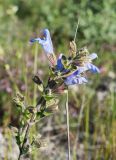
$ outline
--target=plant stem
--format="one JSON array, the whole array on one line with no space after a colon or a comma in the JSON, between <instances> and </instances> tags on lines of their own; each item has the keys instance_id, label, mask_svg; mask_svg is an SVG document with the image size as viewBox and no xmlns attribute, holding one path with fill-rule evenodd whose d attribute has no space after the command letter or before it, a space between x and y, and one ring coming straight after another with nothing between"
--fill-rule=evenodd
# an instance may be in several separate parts
<instances>
[{"instance_id":1,"label":"plant stem","mask_svg":"<svg viewBox=\"0 0 116 160\"><path fill-rule=\"evenodd\" d=\"M76 160L77 158L76 154L77 156L76 150L78 141L79 133L80 135L79 131L80 132L79 128L81 124L83 112L85 105L85 96L83 96L82 101L81 107L80 108L80 112L78 120L78 121L77 125L78 123L77 128L77 134L75 140L74 146L73 149L73 160Z\"/></svg>"},{"instance_id":2,"label":"plant stem","mask_svg":"<svg viewBox=\"0 0 116 160\"><path fill-rule=\"evenodd\" d=\"M35 46L34 59L34 74L36 74L37 70L37 60L38 48L38 44L36 42ZM36 104L36 96L37 86L35 84L34 87L33 96L34 94L33 102L34 107Z\"/></svg>"},{"instance_id":3,"label":"plant stem","mask_svg":"<svg viewBox=\"0 0 116 160\"><path fill-rule=\"evenodd\" d=\"M18 159L19 160L20 160L22 153L22 152L24 149L25 144L27 141L28 136L31 122L32 122L34 117L34 113L33 113L27 125L27 126L24 137L22 145L20 149L20 153Z\"/></svg>"},{"instance_id":4,"label":"plant stem","mask_svg":"<svg viewBox=\"0 0 116 160\"><path fill-rule=\"evenodd\" d=\"M70 153L70 136L69 123L69 115L68 102L68 91L67 89L66 96L66 109L67 123L67 128L68 142L68 160L72 159L71 158Z\"/></svg>"}]
</instances>

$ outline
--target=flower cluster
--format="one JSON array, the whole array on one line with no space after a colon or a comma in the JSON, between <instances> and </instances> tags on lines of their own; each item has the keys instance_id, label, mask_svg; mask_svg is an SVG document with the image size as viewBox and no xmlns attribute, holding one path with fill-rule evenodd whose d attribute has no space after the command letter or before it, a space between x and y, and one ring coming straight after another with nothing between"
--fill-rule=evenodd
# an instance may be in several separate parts
<instances>
[{"instance_id":1,"label":"flower cluster","mask_svg":"<svg viewBox=\"0 0 116 160\"><path fill-rule=\"evenodd\" d=\"M53 46L49 30L48 29L44 29L42 33L42 38L38 38L32 39L29 41L32 43L37 41L43 48L47 56L50 63L50 71L51 69L50 75L51 73L50 77L52 77L52 81L55 80L58 84L58 80L62 81L63 84L67 86L77 84L87 83L88 81L86 77L84 75L85 71L89 70L90 71L93 73L98 73L100 72L98 68L94 65L91 63L93 59L97 58L97 54L95 53L89 54L89 53L86 47L82 48L77 50L77 49L76 45L74 41L70 42L70 55L71 56L67 57L63 54L60 54L58 58L58 60L56 57L54 53Z\"/></svg>"}]
</instances>

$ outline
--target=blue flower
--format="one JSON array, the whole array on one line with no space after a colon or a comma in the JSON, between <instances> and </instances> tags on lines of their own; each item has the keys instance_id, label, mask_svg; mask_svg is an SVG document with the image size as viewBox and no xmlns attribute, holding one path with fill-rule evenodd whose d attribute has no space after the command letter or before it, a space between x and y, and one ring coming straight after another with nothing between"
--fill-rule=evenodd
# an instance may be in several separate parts
<instances>
[{"instance_id":1,"label":"blue flower","mask_svg":"<svg viewBox=\"0 0 116 160\"><path fill-rule=\"evenodd\" d=\"M99 68L94 65L90 63L86 63L85 66L85 67L93 73L100 73L100 72Z\"/></svg>"},{"instance_id":2,"label":"blue flower","mask_svg":"<svg viewBox=\"0 0 116 160\"><path fill-rule=\"evenodd\" d=\"M82 59L82 64L81 65L86 69L84 70L89 70L93 73L100 73L100 72L99 68L94 65L91 63L93 59L94 61L95 58L99 58L98 57L96 53L93 53L91 54L86 57L84 57L83 61ZM76 66L79 67L80 67L80 64L77 63Z\"/></svg>"},{"instance_id":3,"label":"blue flower","mask_svg":"<svg viewBox=\"0 0 116 160\"><path fill-rule=\"evenodd\" d=\"M56 70L54 71L59 72L63 72L61 73L65 74L71 70L65 68L62 62L62 58L63 54L60 54L59 58L57 60L56 69L55 67Z\"/></svg>"},{"instance_id":4,"label":"blue flower","mask_svg":"<svg viewBox=\"0 0 116 160\"><path fill-rule=\"evenodd\" d=\"M42 47L44 50L46 54L53 54L54 53L53 48L53 46L51 38L50 33L48 29L44 29L42 33L43 33L43 37L42 38L38 38L30 39L31 44L32 43L37 41Z\"/></svg>"},{"instance_id":5,"label":"blue flower","mask_svg":"<svg viewBox=\"0 0 116 160\"><path fill-rule=\"evenodd\" d=\"M61 53L57 61L56 69L57 71L61 71L65 68L64 67L62 63L62 55Z\"/></svg>"},{"instance_id":6,"label":"blue flower","mask_svg":"<svg viewBox=\"0 0 116 160\"><path fill-rule=\"evenodd\" d=\"M89 70L94 73L100 72L98 68L94 65L91 63L90 63L93 59L97 58L97 54L95 53L93 53L89 55L88 54L87 58L84 63L83 66L77 66L77 69L75 71L74 70L72 74L70 73L71 71L67 69L65 69L63 64L62 63L62 58L63 54L60 54L59 58L57 60L56 71L58 71L66 75L64 76L66 77L64 81L64 82L66 85L70 85L79 84L86 83L88 82L86 78L81 75L83 73L88 70ZM68 76L67 72L68 70L69 74Z\"/></svg>"},{"instance_id":7,"label":"blue flower","mask_svg":"<svg viewBox=\"0 0 116 160\"><path fill-rule=\"evenodd\" d=\"M66 78L64 82L66 85L70 85L79 84L87 83L88 82L86 78L82 76L81 77L81 73L82 73L88 69L84 67L79 67L79 69L78 69L69 76L67 77Z\"/></svg>"},{"instance_id":8,"label":"blue flower","mask_svg":"<svg viewBox=\"0 0 116 160\"><path fill-rule=\"evenodd\" d=\"M98 58L97 54L95 53L90 54L87 58L89 59L88 61L88 62L85 62L84 67L85 67L93 73L100 73L100 72L99 68L94 65L91 63L89 61L90 60L91 61L96 58Z\"/></svg>"},{"instance_id":9,"label":"blue flower","mask_svg":"<svg viewBox=\"0 0 116 160\"><path fill-rule=\"evenodd\" d=\"M93 53L88 56L86 61L85 61L83 66L81 67L82 66L77 66L77 70L70 75L71 76L66 77L64 83L67 85L81 84L86 83L88 82L86 78L81 75L81 73L85 72L85 71L89 70L93 73L98 73L101 71L97 68L99 67L97 67L88 61L94 60L93 59L97 58L97 54L95 53Z\"/></svg>"},{"instance_id":10,"label":"blue flower","mask_svg":"<svg viewBox=\"0 0 116 160\"><path fill-rule=\"evenodd\" d=\"M76 76L76 73L78 72L76 72L66 78L64 82L66 85L70 85L79 84L87 83L88 81L85 77L81 77L83 76L77 74Z\"/></svg>"}]
</instances>

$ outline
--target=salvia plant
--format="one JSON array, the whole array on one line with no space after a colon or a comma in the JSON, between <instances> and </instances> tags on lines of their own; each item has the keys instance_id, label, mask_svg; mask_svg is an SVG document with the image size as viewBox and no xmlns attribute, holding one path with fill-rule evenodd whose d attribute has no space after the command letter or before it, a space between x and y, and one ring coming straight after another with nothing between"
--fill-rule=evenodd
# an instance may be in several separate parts
<instances>
[{"instance_id":1,"label":"salvia plant","mask_svg":"<svg viewBox=\"0 0 116 160\"><path fill-rule=\"evenodd\" d=\"M34 38L30 40L30 43L33 43L38 42L42 47L46 55L49 62L49 75L46 86L43 82L38 75L36 75L32 78L34 82L38 87L40 93L40 97L37 102L35 106L28 106L25 100L24 96L19 93L17 93L16 98L15 96L14 101L18 108L19 116L20 114L19 123L19 128L11 127L14 132L16 139L17 145L18 143L20 154L19 152L19 157L18 159L20 160L23 155L25 155L29 154L34 147L39 148L44 145L45 145L45 143L37 133L30 138L30 130L31 126L35 124L41 120L41 119L54 113L58 111L59 95L62 94L66 94L67 98L66 104L67 122L68 144L68 159L70 160L70 147L69 126L68 104L68 88L71 84L72 85L84 84L88 82L85 72L89 70L93 73L99 73L99 69L94 65L92 64L92 60L93 60L98 57L96 53L89 54L89 50L85 47L78 49L76 45L75 40L70 42L70 45L69 56L63 55L65 54L59 54L58 59L54 53L54 51L53 46L49 30L45 28L42 32L42 34L41 38Z\"/></svg>"}]
</instances>

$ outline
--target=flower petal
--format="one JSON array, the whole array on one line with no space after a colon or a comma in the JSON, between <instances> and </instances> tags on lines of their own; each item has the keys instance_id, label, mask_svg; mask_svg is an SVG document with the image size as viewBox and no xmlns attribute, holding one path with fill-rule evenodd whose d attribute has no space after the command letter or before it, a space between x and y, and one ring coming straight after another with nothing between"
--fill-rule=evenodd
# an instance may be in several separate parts
<instances>
[{"instance_id":1,"label":"flower petal","mask_svg":"<svg viewBox=\"0 0 116 160\"><path fill-rule=\"evenodd\" d=\"M32 43L38 41L39 44L41 44L46 54L53 54L54 53L53 48L53 46L51 38L50 33L48 29L44 29L43 32L43 34L44 38L39 38L31 39L30 42Z\"/></svg>"},{"instance_id":2,"label":"flower petal","mask_svg":"<svg viewBox=\"0 0 116 160\"><path fill-rule=\"evenodd\" d=\"M93 53L88 56L91 60L92 60L96 58L98 58L98 57L96 53Z\"/></svg>"},{"instance_id":3,"label":"flower petal","mask_svg":"<svg viewBox=\"0 0 116 160\"><path fill-rule=\"evenodd\" d=\"M54 53L53 48L53 46L51 38L50 33L48 29L44 29L43 32L43 36L44 34L45 40L41 43L40 43L42 46L44 50L47 54L51 54Z\"/></svg>"},{"instance_id":4,"label":"flower petal","mask_svg":"<svg viewBox=\"0 0 116 160\"><path fill-rule=\"evenodd\" d=\"M34 38L30 39L31 44L32 43L38 41L40 44L41 39L39 38Z\"/></svg>"},{"instance_id":5,"label":"flower petal","mask_svg":"<svg viewBox=\"0 0 116 160\"><path fill-rule=\"evenodd\" d=\"M62 59L62 55L61 53L57 61L56 70L60 70L61 71L64 67L61 60Z\"/></svg>"},{"instance_id":6,"label":"flower petal","mask_svg":"<svg viewBox=\"0 0 116 160\"><path fill-rule=\"evenodd\" d=\"M75 77L72 76L70 76L66 78L64 82L66 85L70 85L79 84L87 83L88 82L86 78L84 77L78 76L80 77L73 76Z\"/></svg>"},{"instance_id":7,"label":"flower petal","mask_svg":"<svg viewBox=\"0 0 116 160\"><path fill-rule=\"evenodd\" d=\"M94 65L90 63L86 63L85 66L86 68L87 66L87 69L94 73L100 73L100 72L99 68Z\"/></svg>"},{"instance_id":8,"label":"flower petal","mask_svg":"<svg viewBox=\"0 0 116 160\"><path fill-rule=\"evenodd\" d=\"M75 76L80 74L87 70L89 70L85 67L79 67L73 74L74 76L75 74Z\"/></svg>"},{"instance_id":9,"label":"flower petal","mask_svg":"<svg viewBox=\"0 0 116 160\"><path fill-rule=\"evenodd\" d=\"M34 38L32 39L30 39L30 43L32 43L36 41Z\"/></svg>"},{"instance_id":10,"label":"flower petal","mask_svg":"<svg viewBox=\"0 0 116 160\"><path fill-rule=\"evenodd\" d=\"M78 84L88 83L87 82L89 81L84 77L81 77L77 78L79 82Z\"/></svg>"}]
</instances>

